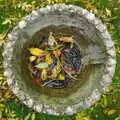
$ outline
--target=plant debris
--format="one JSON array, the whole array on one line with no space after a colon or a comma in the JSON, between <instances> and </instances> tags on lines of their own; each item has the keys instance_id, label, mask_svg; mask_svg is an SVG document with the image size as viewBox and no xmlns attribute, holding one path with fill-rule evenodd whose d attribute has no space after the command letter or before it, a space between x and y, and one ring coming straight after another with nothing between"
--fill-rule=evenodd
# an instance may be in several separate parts
<instances>
[{"instance_id":1,"label":"plant debris","mask_svg":"<svg viewBox=\"0 0 120 120\"><path fill-rule=\"evenodd\" d=\"M28 48L29 53L29 68L32 74L33 82L38 84L38 83L43 86L45 86L57 88L61 88L65 87L74 80L78 80L77 79L75 76L79 73L81 66L80 56L80 52L79 47L73 38L73 35L72 37L64 36L57 36L51 32L50 31L49 36L46 36L42 38L44 39L40 41L38 47L35 46L35 47ZM38 40L37 43L38 45Z\"/></svg>"}]
</instances>

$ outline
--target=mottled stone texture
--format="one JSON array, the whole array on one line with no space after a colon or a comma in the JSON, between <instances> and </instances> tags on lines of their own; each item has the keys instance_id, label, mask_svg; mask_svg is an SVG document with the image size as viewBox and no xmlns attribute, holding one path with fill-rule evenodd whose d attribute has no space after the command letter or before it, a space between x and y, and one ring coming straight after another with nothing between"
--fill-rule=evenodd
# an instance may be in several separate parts
<instances>
[{"instance_id":1,"label":"mottled stone texture","mask_svg":"<svg viewBox=\"0 0 120 120\"><path fill-rule=\"evenodd\" d=\"M107 87L107 86L111 84L113 75L115 70L116 61L116 57L114 45L109 34L105 25L93 14L82 8L76 6L70 5L56 5L44 7L33 12L27 16L21 21L19 23L14 29L8 36L9 41L5 50L3 54L4 60L4 66L5 70L4 74L7 78L8 85L12 89L14 93L21 101L23 103L37 111L49 114L58 115L62 114L62 115L66 114L71 115L81 110L88 108L100 99L101 92L102 94ZM89 74L88 78L84 84L78 88L76 92L72 93L67 96L61 97L54 97L39 93L35 88L31 85L26 84L26 82L29 78L26 70L24 70L25 66L22 61L23 57L24 45L26 42L31 40L33 35L47 26L54 26L59 27L57 26L75 27L78 31L79 35L82 36L87 44L86 46L80 44L80 40L78 40L81 50L82 54L82 61L83 67L91 64L98 66L93 69L91 69L91 73Z\"/></svg>"}]
</instances>

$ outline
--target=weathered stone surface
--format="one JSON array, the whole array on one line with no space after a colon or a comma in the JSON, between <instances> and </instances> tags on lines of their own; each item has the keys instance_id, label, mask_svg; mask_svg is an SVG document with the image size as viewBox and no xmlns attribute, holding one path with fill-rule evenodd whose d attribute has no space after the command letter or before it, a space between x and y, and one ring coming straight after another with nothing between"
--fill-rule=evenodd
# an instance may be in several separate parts
<instances>
[{"instance_id":1,"label":"weathered stone surface","mask_svg":"<svg viewBox=\"0 0 120 120\"><path fill-rule=\"evenodd\" d=\"M95 17L95 15L82 8L76 6L70 5L65 5L58 4L51 6L47 6L46 8L42 8L36 11L34 11L29 15L24 18L24 20L20 21L18 25L14 29L8 36L9 41L7 46L3 54L4 60L4 66L5 70L4 74L7 78L8 84L13 91L20 100L29 107L31 107L36 111L55 115L66 114L70 115L76 113L77 111L85 109L89 107L99 100L102 92L107 88L107 86L111 84L115 69L116 62L116 58L114 45L108 32L106 26L99 19ZM64 97L50 96L47 94L39 93L41 92L32 85L31 85L27 70L26 70L24 62L24 49L29 46L24 46L26 42L32 41L32 37L39 31L48 26L55 26L56 28L60 26L65 26L69 28L76 28L79 35L81 39L77 41L80 46L82 54L82 63L84 67L88 65L94 65L90 70L90 74L82 76L88 76L83 84L77 84L80 85L71 89L77 88L77 90ZM82 39L84 40L82 44Z\"/></svg>"}]
</instances>

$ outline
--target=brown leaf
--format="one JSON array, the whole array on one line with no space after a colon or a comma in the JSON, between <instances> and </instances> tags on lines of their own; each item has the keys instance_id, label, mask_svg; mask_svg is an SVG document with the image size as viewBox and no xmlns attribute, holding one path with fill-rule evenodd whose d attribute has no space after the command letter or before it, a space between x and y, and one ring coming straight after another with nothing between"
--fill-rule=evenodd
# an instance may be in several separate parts
<instances>
[{"instance_id":1,"label":"brown leaf","mask_svg":"<svg viewBox=\"0 0 120 120\"><path fill-rule=\"evenodd\" d=\"M53 51L53 53L54 55L59 57L61 55L61 51L57 49L58 50Z\"/></svg>"}]
</instances>

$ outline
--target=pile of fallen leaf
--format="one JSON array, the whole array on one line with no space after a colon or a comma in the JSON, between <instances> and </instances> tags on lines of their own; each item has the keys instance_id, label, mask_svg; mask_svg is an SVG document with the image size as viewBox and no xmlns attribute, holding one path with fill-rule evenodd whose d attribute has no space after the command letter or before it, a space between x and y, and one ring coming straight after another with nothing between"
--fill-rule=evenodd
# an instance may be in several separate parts
<instances>
[{"instance_id":1,"label":"pile of fallen leaf","mask_svg":"<svg viewBox=\"0 0 120 120\"><path fill-rule=\"evenodd\" d=\"M75 80L77 79L76 77L78 72L80 68L80 52L78 47L75 41L72 37L62 36L57 36L50 32L48 37L44 37L39 43L39 47L33 47L28 49L30 54L29 59L29 69L31 72L32 77L33 79L33 83L36 83L41 85L44 86L46 85L50 87L58 87L65 86L66 81L67 79L71 79ZM77 59L77 63L76 61Z\"/></svg>"}]
</instances>

